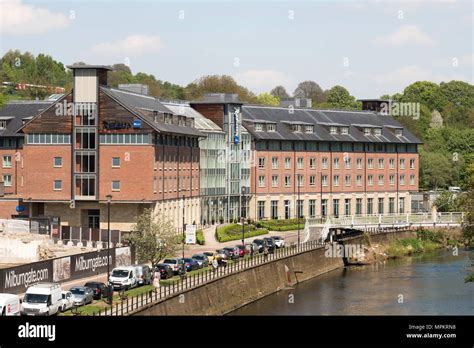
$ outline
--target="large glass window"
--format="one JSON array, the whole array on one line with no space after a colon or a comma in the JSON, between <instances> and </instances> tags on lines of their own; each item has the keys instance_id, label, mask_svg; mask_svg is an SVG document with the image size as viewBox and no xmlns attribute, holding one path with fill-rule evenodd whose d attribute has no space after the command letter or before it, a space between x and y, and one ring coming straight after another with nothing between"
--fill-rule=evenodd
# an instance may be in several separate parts
<instances>
[{"instance_id":1,"label":"large glass window","mask_svg":"<svg viewBox=\"0 0 474 348\"><path fill-rule=\"evenodd\" d=\"M258 219L262 219L265 218L265 201L258 201Z\"/></svg>"},{"instance_id":2,"label":"large glass window","mask_svg":"<svg viewBox=\"0 0 474 348\"><path fill-rule=\"evenodd\" d=\"M88 197L94 197L95 195L95 182L96 180L95 175L78 175L76 176L75 185L75 190L76 196Z\"/></svg>"},{"instance_id":3,"label":"large glass window","mask_svg":"<svg viewBox=\"0 0 474 348\"><path fill-rule=\"evenodd\" d=\"M271 203L271 218L274 219L278 219L278 201L276 200L272 200Z\"/></svg>"},{"instance_id":4,"label":"large glass window","mask_svg":"<svg viewBox=\"0 0 474 348\"><path fill-rule=\"evenodd\" d=\"M45 134L33 133L27 135L27 143L30 144L46 144L50 145L57 144L70 144L71 138L70 134Z\"/></svg>"},{"instance_id":5,"label":"large glass window","mask_svg":"<svg viewBox=\"0 0 474 348\"><path fill-rule=\"evenodd\" d=\"M109 144L130 145L141 145L145 144L145 145L150 143L150 134L100 134L100 143L105 145Z\"/></svg>"}]
</instances>

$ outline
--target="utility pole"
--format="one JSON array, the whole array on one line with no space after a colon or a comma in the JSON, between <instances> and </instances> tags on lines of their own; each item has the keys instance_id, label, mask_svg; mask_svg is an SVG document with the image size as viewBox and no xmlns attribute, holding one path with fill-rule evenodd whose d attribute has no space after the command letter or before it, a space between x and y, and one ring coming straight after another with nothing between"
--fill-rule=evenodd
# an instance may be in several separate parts
<instances>
[{"instance_id":1,"label":"utility pole","mask_svg":"<svg viewBox=\"0 0 474 348\"><path fill-rule=\"evenodd\" d=\"M186 266L184 261L184 257L185 237L185 230L186 226L185 221L185 196L183 193L182 198L182 224L183 228L182 249L182 277L184 278L186 274Z\"/></svg>"}]
</instances>

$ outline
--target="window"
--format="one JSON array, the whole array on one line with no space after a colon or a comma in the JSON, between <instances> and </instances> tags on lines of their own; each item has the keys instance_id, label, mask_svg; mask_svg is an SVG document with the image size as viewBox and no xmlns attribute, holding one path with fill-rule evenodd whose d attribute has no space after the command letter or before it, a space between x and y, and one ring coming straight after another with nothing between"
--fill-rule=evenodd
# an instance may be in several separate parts
<instances>
[{"instance_id":1,"label":"window","mask_svg":"<svg viewBox=\"0 0 474 348\"><path fill-rule=\"evenodd\" d=\"M278 201L276 200L272 200L271 203L271 218L274 219L278 219Z\"/></svg>"},{"instance_id":2,"label":"window","mask_svg":"<svg viewBox=\"0 0 474 348\"><path fill-rule=\"evenodd\" d=\"M370 158L368 160L368 169L373 169L373 160L374 159Z\"/></svg>"},{"instance_id":3,"label":"window","mask_svg":"<svg viewBox=\"0 0 474 348\"><path fill-rule=\"evenodd\" d=\"M378 178L378 184L379 186L383 186L384 182L384 175L379 175Z\"/></svg>"},{"instance_id":4,"label":"window","mask_svg":"<svg viewBox=\"0 0 474 348\"><path fill-rule=\"evenodd\" d=\"M62 157L54 157L54 167L62 167Z\"/></svg>"},{"instance_id":5,"label":"window","mask_svg":"<svg viewBox=\"0 0 474 348\"><path fill-rule=\"evenodd\" d=\"M267 131L270 132L275 132L276 130L276 124L270 123L268 124L267 125Z\"/></svg>"},{"instance_id":6,"label":"window","mask_svg":"<svg viewBox=\"0 0 474 348\"><path fill-rule=\"evenodd\" d=\"M100 134L100 143L105 145L109 144L134 145L141 145L150 143L150 134L126 134L120 133L122 134ZM169 139L170 144L172 139Z\"/></svg>"},{"instance_id":7,"label":"window","mask_svg":"<svg viewBox=\"0 0 474 348\"><path fill-rule=\"evenodd\" d=\"M400 176L400 185L405 185L405 175L403 174L401 175Z\"/></svg>"},{"instance_id":8,"label":"window","mask_svg":"<svg viewBox=\"0 0 474 348\"><path fill-rule=\"evenodd\" d=\"M6 174L2 176L3 182L5 187L13 186L12 185L12 176L10 174Z\"/></svg>"},{"instance_id":9,"label":"window","mask_svg":"<svg viewBox=\"0 0 474 348\"><path fill-rule=\"evenodd\" d=\"M328 177L327 175L323 175L321 178L322 184L322 186L328 186Z\"/></svg>"},{"instance_id":10,"label":"window","mask_svg":"<svg viewBox=\"0 0 474 348\"><path fill-rule=\"evenodd\" d=\"M314 126L312 125L306 125L305 128L305 132L308 133L313 133L314 131Z\"/></svg>"},{"instance_id":11,"label":"window","mask_svg":"<svg viewBox=\"0 0 474 348\"><path fill-rule=\"evenodd\" d=\"M303 187L304 185L304 176L302 175L298 175L298 185L299 187Z\"/></svg>"},{"instance_id":12,"label":"window","mask_svg":"<svg viewBox=\"0 0 474 348\"><path fill-rule=\"evenodd\" d=\"M384 160L383 158L379 158L378 162L379 164L379 169L384 169Z\"/></svg>"},{"instance_id":13,"label":"window","mask_svg":"<svg viewBox=\"0 0 474 348\"><path fill-rule=\"evenodd\" d=\"M410 175L410 185L413 185L411 186L415 185L415 175Z\"/></svg>"},{"instance_id":14,"label":"window","mask_svg":"<svg viewBox=\"0 0 474 348\"><path fill-rule=\"evenodd\" d=\"M277 169L278 167L278 158L276 157L272 157L272 169Z\"/></svg>"},{"instance_id":15,"label":"window","mask_svg":"<svg viewBox=\"0 0 474 348\"><path fill-rule=\"evenodd\" d=\"M335 169L339 169L339 158L334 158L333 161L333 168Z\"/></svg>"},{"instance_id":16,"label":"window","mask_svg":"<svg viewBox=\"0 0 474 348\"><path fill-rule=\"evenodd\" d=\"M265 201L258 201L258 219L263 219L265 216Z\"/></svg>"},{"instance_id":17,"label":"window","mask_svg":"<svg viewBox=\"0 0 474 348\"><path fill-rule=\"evenodd\" d=\"M384 214L384 198L378 198L378 214Z\"/></svg>"},{"instance_id":18,"label":"window","mask_svg":"<svg viewBox=\"0 0 474 348\"><path fill-rule=\"evenodd\" d=\"M4 155L3 158L3 168L11 168L12 166L12 159L11 155Z\"/></svg>"},{"instance_id":19,"label":"window","mask_svg":"<svg viewBox=\"0 0 474 348\"><path fill-rule=\"evenodd\" d=\"M333 214L335 218L336 216L336 219L339 215L339 199L333 199Z\"/></svg>"},{"instance_id":20,"label":"window","mask_svg":"<svg viewBox=\"0 0 474 348\"><path fill-rule=\"evenodd\" d=\"M301 125L299 124L295 124L291 126L293 127L292 128L293 132L301 132Z\"/></svg>"},{"instance_id":21,"label":"window","mask_svg":"<svg viewBox=\"0 0 474 348\"><path fill-rule=\"evenodd\" d=\"M346 135L349 134L349 128L347 127L341 127L341 133L342 135Z\"/></svg>"},{"instance_id":22,"label":"window","mask_svg":"<svg viewBox=\"0 0 474 348\"><path fill-rule=\"evenodd\" d=\"M344 215L348 216L351 215L351 199L345 199L344 202Z\"/></svg>"},{"instance_id":23,"label":"window","mask_svg":"<svg viewBox=\"0 0 474 348\"><path fill-rule=\"evenodd\" d=\"M259 175L259 187L265 187L265 176L261 175L260 177Z\"/></svg>"},{"instance_id":24,"label":"window","mask_svg":"<svg viewBox=\"0 0 474 348\"><path fill-rule=\"evenodd\" d=\"M310 199L309 202L309 216L310 218L314 218L316 215L316 200L312 199Z\"/></svg>"},{"instance_id":25,"label":"window","mask_svg":"<svg viewBox=\"0 0 474 348\"><path fill-rule=\"evenodd\" d=\"M361 215L362 213L362 198L357 198L356 201L356 215Z\"/></svg>"},{"instance_id":26,"label":"window","mask_svg":"<svg viewBox=\"0 0 474 348\"><path fill-rule=\"evenodd\" d=\"M389 214L394 214L395 210L395 198L391 197L389 199Z\"/></svg>"},{"instance_id":27,"label":"window","mask_svg":"<svg viewBox=\"0 0 474 348\"><path fill-rule=\"evenodd\" d=\"M394 175L390 175L389 178L389 183L390 185L394 185L395 183L395 177Z\"/></svg>"},{"instance_id":28,"label":"window","mask_svg":"<svg viewBox=\"0 0 474 348\"><path fill-rule=\"evenodd\" d=\"M331 126L330 129L330 134L337 134L337 127L333 126Z\"/></svg>"},{"instance_id":29,"label":"window","mask_svg":"<svg viewBox=\"0 0 474 348\"><path fill-rule=\"evenodd\" d=\"M405 199L404 197L400 197L399 200L399 213L402 214L403 214L405 209L404 210L405 204Z\"/></svg>"},{"instance_id":30,"label":"window","mask_svg":"<svg viewBox=\"0 0 474 348\"><path fill-rule=\"evenodd\" d=\"M120 191L120 181L112 181L112 191Z\"/></svg>"},{"instance_id":31,"label":"window","mask_svg":"<svg viewBox=\"0 0 474 348\"><path fill-rule=\"evenodd\" d=\"M291 183L291 177L290 175L286 175L285 178L285 187L290 187Z\"/></svg>"},{"instance_id":32,"label":"window","mask_svg":"<svg viewBox=\"0 0 474 348\"><path fill-rule=\"evenodd\" d=\"M291 216L291 202L290 200L286 200L284 201L285 211L285 219L289 219Z\"/></svg>"},{"instance_id":33,"label":"window","mask_svg":"<svg viewBox=\"0 0 474 348\"><path fill-rule=\"evenodd\" d=\"M368 183L366 183L370 186L374 185L373 184L373 175L368 175Z\"/></svg>"},{"instance_id":34,"label":"window","mask_svg":"<svg viewBox=\"0 0 474 348\"><path fill-rule=\"evenodd\" d=\"M362 163L363 159L361 158L357 158L357 162L356 166L357 164L357 169L362 169Z\"/></svg>"},{"instance_id":35,"label":"window","mask_svg":"<svg viewBox=\"0 0 474 348\"><path fill-rule=\"evenodd\" d=\"M415 169L415 159L410 159L410 169Z\"/></svg>"},{"instance_id":36,"label":"window","mask_svg":"<svg viewBox=\"0 0 474 348\"><path fill-rule=\"evenodd\" d=\"M395 135L398 136L396 137L403 136L403 130L401 129L396 129L395 131Z\"/></svg>"},{"instance_id":37,"label":"window","mask_svg":"<svg viewBox=\"0 0 474 348\"><path fill-rule=\"evenodd\" d=\"M405 169L405 159L400 159L400 169Z\"/></svg>"},{"instance_id":38,"label":"window","mask_svg":"<svg viewBox=\"0 0 474 348\"><path fill-rule=\"evenodd\" d=\"M327 169L328 167L328 159L327 157L323 157L322 160L322 167L323 169Z\"/></svg>"},{"instance_id":39,"label":"window","mask_svg":"<svg viewBox=\"0 0 474 348\"><path fill-rule=\"evenodd\" d=\"M310 177L310 181L309 185L314 187L316 183L316 179L315 175L311 175Z\"/></svg>"},{"instance_id":40,"label":"window","mask_svg":"<svg viewBox=\"0 0 474 348\"><path fill-rule=\"evenodd\" d=\"M27 143L30 144L70 144L71 138L70 134L56 134L30 133L27 137Z\"/></svg>"},{"instance_id":41,"label":"window","mask_svg":"<svg viewBox=\"0 0 474 348\"><path fill-rule=\"evenodd\" d=\"M327 216L327 199L322 199L321 202L321 216Z\"/></svg>"},{"instance_id":42,"label":"window","mask_svg":"<svg viewBox=\"0 0 474 348\"><path fill-rule=\"evenodd\" d=\"M2 120L1 122L0 120L0 129L5 129L7 126L7 122L6 120Z\"/></svg>"},{"instance_id":43,"label":"window","mask_svg":"<svg viewBox=\"0 0 474 348\"><path fill-rule=\"evenodd\" d=\"M259 169L261 169L265 168L265 158L263 157L259 157L258 164L259 162Z\"/></svg>"},{"instance_id":44,"label":"window","mask_svg":"<svg viewBox=\"0 0 474 348\"><path fill-rule=\"evenodd\" d=\"M171 117L173 116L169 114L165 114L164 117L164 123L167 124L172 124L173 117Z\"/></svg>"},{"instance_id":45,"label":"window","mask_svg":"<svg viewBox=\"0 0 474 348\"><path fill-rule=\"evenodd\" d=\"M112 160L112 167L115 168L119 168L120 166L120 157L113 157Z\"/></svg>"},{"instance_id":46,"label":"window","mask_svg":"<svg viewBox=\"0 0 474 348\"><path fill-rule=\"evenodd\" d=\"M298 157L297 162L297 168L299 169L303 169L303 165L304 161L303 157Z\"/></svg>"},{"instance_id":47,"label":"window","mask_svg":"<svg viewBox=\"0 0 474 348\"><path fill-rule=\"evenodd\" d=\"M55 191L59 191L62 190L62 181L60 180L55 180L54 183L54 189Z\"/></svg>"},{"instance_id":48,"label":"window","mask_svg":"<svg viewBox=\"0 0 474 348\"><path fill-rule=\"evenodd\" d=\"M369 128L364 128L364 135L370 135L371 133L371 129Z\"/></svg>"},{"instance_id":49,"label":"window","mask_svg":"<svg viewBox=\"0 0 474 348\"><path fill-rule=\"evenodd\" d=\"M290 157L286 157L285 160L285 169L290 169L291 167L291 159Z\"/></svg>"},{"instance_id":50,"label":"window","mask_svg":"<svg viewBox=\"0 0 474 348\"><path fill-rule=\"evenodd\" d=\"M368 198L367 201L367 214L369 215L373 214L373 198Z\"/></svg>"},{"instance_id":51,"label":"window","mask_svg":"<svg viewBox=\"0 0 474 348\"><path fill-rule=\"evenodd\" d=\"M297 200L297 217L302 218L304 217L303 211L304 209L304 201L302 200Z\"/></svg>"},{"instance_id":52,"label":"window","mask_svg":"<svg viewBox=\"0 0 474 348\"><path fill-rule=\"evenodd\" d=\"M347 155L346 157L345 155L344 160L345 169L350 169L351 167L351 160Z\"/></svg>"},{"instance_id":53,"label":"window","mask_svg":"<svg viewBox=\"0 0 474 348\"><path fill-rule=\"evenodd\" d=\"M394 169L395 165L395 161L392 157L389 161L389 167L390 169Z\"/></svg>"},{"instance_id":54,"label":"window","mask_svg":"<svg viewBox=\"0 0 474 348\"><path fill-rule=\"evenodd\" d=\"M273 175L272 178L272 187L278 187L278 175Z\"/></svg>"},{"instance_id":55,"label":"window","mask_svg":"<svg viewBox=\"0 0 474 348\"><path fill-rule=\"evenodd\" d=\"M310 169L316 169L316 158L310 158L309 161L309 165Z\"/></svg>"},{"instance_id":56,"label":"window","mask_svg":"<svg viewBox=\"0 0 474 348\"><path fill-rule=\"evenodd\" d=\"M374 135L381 135L382 133L382 129L380 128L374 128Z\"/></svg>"},{"instance_id":57,"label":"window","mask_svg":"<svg viewBox=\"0 0 474 348\"><path fill-rule=\"evenodd\" d=\"M362 186L362 175L357 175L356 178L356 185L358 186Z\"/></svg>"},{"instance_id":58,"label":"window","mask_svg":"<svg viewBox=\"0 0 474 348\"><path fill-rule=\"evenodd\" d=\"M345 184L346 186L350 186L351 184L351 175L345 175Z\"/></svg>"},{"instance_id":59,"label":"window","mask_svg":"<svg viewBox=\"0 0 474 348\"><path fill-rule=\"evenodd\" d=\"M333 178L333 185L335 186L339 186L339 175L334 175Z\"/></svg>"}]
</instances>

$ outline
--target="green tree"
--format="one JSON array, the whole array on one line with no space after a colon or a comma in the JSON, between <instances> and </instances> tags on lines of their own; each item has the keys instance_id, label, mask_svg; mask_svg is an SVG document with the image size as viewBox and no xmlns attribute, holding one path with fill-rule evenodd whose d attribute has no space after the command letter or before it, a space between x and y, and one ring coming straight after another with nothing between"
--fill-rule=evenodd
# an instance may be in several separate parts
<instances>
[{"instance_id":1,"label":"green tree","mask_svg":"<svg viewBox=\"0 0 474 348\"><path fill-rule=\"evenodd\" d=\"M130 236L130 241L135 247L138 262L150 262L154 267L162 259L167 256L174 254L180 241L180 237L176 234L176 230L169 221L164 219L164 217L157 218L153 213L151 209L146 209L137 217L137 223L132 228L132 232Z\"/></svg>"},{"instance_id":2,"label":"green tree","mask_svg":"<svg viewBox=\"0 0 474 348\"><path fill-rule=\"evenodd\" d=\"M259 104L273 106L278 106L280 103L280 99L268 93L262 93L257 96L257 103Z\"/></svg>"},{"instance_id":3,"label":"green tree","mask_svg":"<svg viewBox=\"0 0 474 348\"><path fill-rule=\"evenodd\" d=\"M326 94L322 89L316 82L309 80L299 83L293 94L294 97L303 98L308 98L312 99L313 104L322 103L326 102L327 98Z\"/></svg>"},{"instance_id":4,"label":"green tree","mask_svg":"<svg viewBox=\"0 0 474 348\"><path fill-rule=\"evenodd\" d=\"M330 107L344 109L359 109L360 105L355 99L355 97L351 96L347 89L341 86L334 86L328 91L327 96L327 102Z\"/></svg>"},{"instance_id":5,"label":"green tree","mask_svg":"<svg viewBox=\"0 0 474 348\"><path fill-rule=\"evenodd\" d=\"M427 81L418 81L410 85L405 88L403 94L402 101L407 102L418 102L428 107L430 111L435 110L440 110L447 104L447 100L440 92L439 86L435 83Z\"/></svg>"},{"instance_id":6,"label":"green tree","mask_svg":"<svg viewBox=\"0 0 474 348\"><path fill-rule=\"evenodd\" d=\"M187 99L194 100L202 99L205 93L227 93L238 94L240 100L244 102L252 103L256 101L255 95L243 86L238 85L234 79L230 76L224 75L212 75L208 76L204 76L186 86L185 90Z\"/></svg>"},{"instance_id":7,"label":"green tree","mask_svg":"<svg viewBox=\"0 0 474 348\"><path fill-rule=\"evenodd\" d=\"M429 189L447 188L448 185L453 182L456 177L456 172L453 166L453 162L447 155L436 152L428 152L421 148L420 155L420 185L422 188Z\"/></svg>"},{"instance_id":8,"label":"green tree","mask_svg":"<svg viewBox=\"0 0 474 348\"><path fill-rule=\"evenodd\" d=\"M270 94L275 97L279 98L279 100L289 98L289 95L286 90L283 86L279 85L280 86L277 86L270 91Z\"/></svg>"}]
</instances>

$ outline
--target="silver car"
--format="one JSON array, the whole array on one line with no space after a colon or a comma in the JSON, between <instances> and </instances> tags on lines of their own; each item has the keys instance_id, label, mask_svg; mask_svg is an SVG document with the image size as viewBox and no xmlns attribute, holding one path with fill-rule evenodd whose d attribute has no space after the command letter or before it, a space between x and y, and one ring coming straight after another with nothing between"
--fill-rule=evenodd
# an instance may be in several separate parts
<instances>
[{"instance_id":1,"label":"silver car","mask_svg":"<svg viewBox=\"0 0 474 348\"><path fill-rule=\"evenodd\" d=\"M77 286L70 289L71 295L72 293L73 302L74 306L80 306L92 303L93 299L93 290L90 288L81 286Z\"/></svg>"}]
</instances>

